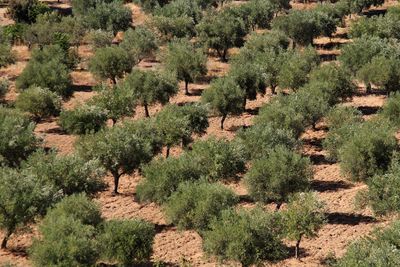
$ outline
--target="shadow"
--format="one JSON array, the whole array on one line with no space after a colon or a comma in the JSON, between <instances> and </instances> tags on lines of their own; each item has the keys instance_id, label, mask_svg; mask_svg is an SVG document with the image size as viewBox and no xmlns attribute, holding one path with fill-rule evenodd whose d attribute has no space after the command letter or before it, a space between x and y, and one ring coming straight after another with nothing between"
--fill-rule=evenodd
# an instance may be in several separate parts
<instances>
[{"instance_id":1,"label":"shadow","mask_svg":"<svg viewBox=\"0 0 400 267\"><path fill-rule=\"evenodd\" d=\"M371 10L367 10L362 12L363 15L369 18L375 16L385 15L387 13L387 9L373 9Z\"/></svg>"},{"instance_id":2,"label":"shadow","mask_svg":"<svg viewBox=\"0 0 400 267\"><path fill-rule=\"evenodd\" d=\"M315 147L319 149L320 150L324 149L323 148L323 144L322 146L323 139L317 138L313 138L309 139L303 139L302 141L303 145L307 145Z\"/></svg>"},{"instance_id":3,"label":"shadow","mask_svg":"<svg viewBox=\"0 0 400 267\"><path fill-rule=\"evenodd\" d=\"M245 113L246 112L251 115L258 115L259 113L260 107L257 107L253 109L245 109Z\"/></svg>"},{"instance_id":4,"label":"shadow","mask_svg":"<svg viewBox=\"0 0 400 267\"><path fill-rule=\"evenodd\" d=\"M239 195L238 198L239 204L249 204L254 203L253 199L248 195Z\"/></svg>"},{"instance_id":5,"label":"shadow","mask_svg":"<svg viewBox=\"0 0 400 267\"><path fill-rule=\"evenodd\" d=\"M303 263L302 258L304 258L311 255L303 248L302 249L301 243L299 249L298 253L299 257L298 259L295 259L295 246L291 246L287 248L288 254L289 254L287 258L292 258L296 260L300 263Z\"/></svg>"},{"instance_id":6,"label":"shadow","mask_svg":"<svg viewBox=\"0 0 400 267\"><path fill-rule=\"evenodd\" d=\"M319 56L321 61L324 62L331 61L335 61L337 59L337 55L335 54L320 54Z\"/></svg>"},{"instance_id":7,"label":"shadow","mask_svg":"<svg viewBox=\"0 0 400 267\"><path fill-rule=\"evenodd\" d=\"M68 135L67 134L63 129L62 131L61 127L56 127L48 129L44 131L43 132L43 133L50 134L64 135Z\"/></svg>"},{"instance_id":8,"label":"shadow","mask_svg":"<svg viewBox=\"0 0 400 267\"><path fill-rule=\"evenodd\" d=\"M359 214L353 214L347 213L333 212L335 213L330 213L326 214L327 222L330 224L351 225L357 225L361 223L369 223L376 222L376 220L374 217L361 215Z\"/></svg>"},{"instance_id":9,"label":"shadow","mask_svg":"<svg viewBox=\"0 0 400 267\"><path fill-rule=\"evenodd\" d=\"M202 76L196 79L196 83L203 84L209 84L212 80L216 78L215 76L211 75L204 75L206 76Z\"/></svg>"},{"instance_id":10,"label":"shadow","mask_svg":"<svg viewBox=\"0 0 400 267\"><path fill-rule=\"evenodd\" d=\"M176 230L176 227L174 225L170 224L169 225L165 224L155 224L155 229L156 233L160 233L164 231L175 230Z\"/></svg>"},{"instance_id":11,"label":"shadow","mask_svg":"<svg viewBox=\"0 0 400 267\"><path fill-rule=\"evenodd\" d=\"M311 184L312 189L319 192L331 192L338 191L342 189L348 189L353 187L354 186L350 184L343 181L329 181L313 180Z\"/></svg>"},{"instance_id":12,"label":"shadow","mask_svg":"<svg viewBox=\"0 0 400 267\"><path fill-rule=\"evenodd\" d=\"M150 262L136 263L132 263L132 265L128 265L128 267L177 267L181 265L177 264L162 261L158 261L156 262ZM97 267L115 267L120 266L122 265L114 264L113 264L101 262L94 265Z\"/></svg>"},{"instance_id":13,"label":"shadow","mask_svg":"<svg viewBox=\"0 0 400 267\"><path fill-rule=\"evenodd\" d=\"M317 155L313 154L308 156L313 165L331 165L335 163L329 160L323 155Z\"/></svg>"},{"instance_id":14,"label":"shadow","mask_svg":"<svg viewBox=\"0 0 400 267\"><path fill-rule=\"evenodd\" d=\"M73 92L92 92L93 86L87 85L71 85L71 88Z\"/></svg>"},{"instance_id":15,"label":"shadow","mask_svg":"<svg viewBox=\"0 0 400 267\"><path fill-rule=\"evenodd\" d=\"M333 37L345 39L349 39L348 37L348 33L346 32L342 33L335 33L333 36Z\"/></svg>"},{"instance_id":16,"label":"shadow","mask_svg":"<svg viewBox=\"0 0 400 267\"><path fill-rule=\"evenodd\" d=\"M387 92L385 90L377 89L372 89L371 92L368 93L366 92L364 87L358 87L358 89L356 93L353 95L360 97L371 95L382 96L387 96Z\"/></svg>"},{"instance_id":17,"label":"shadow","mask_svg":"<svg viewBox=\"0 0 400 267\"><path fill-rule=\"evenodd\" d=\"M28 252L26 247L18 246L16 247L9 247L4 251L8 252L14 256L21 257L28 257Z\"/></svg>"},{"instance_id":18,"label":"shadow","mask_svg":"<svg viewBox=\"0 0 400 267\"><path fill-rule=\"evenodd\" d=\"M201 96L204 90L205 89L189 89L189 95L187 96Z\"/></svg>"},{"instance_id":19,"label":"shadow","mask_svg":"<svg viewBox=\"0 0 400 267\"><path fill-rule=\"evenodd\" d=\"M371 115L375 114L379 111L380 107L376 106L370 107L372 106L359 106L357 109L364 115Z\"/></svg>"},{"instance_id":20,"label":"shadow","mask_svg":"<svg viewBox=\"0 0 400 267\"><path fill-rule=\"evenodd\" d=\"M235 132L242 129L246 129L250 127L251 126L243 125L241 126L231 126L230 128L226 129L227 131L231 132Z\"/></svg>"},{"instance_id":21,"label":"shadow","mask_svg":"<svg viewBox=\"0 0 400 267\"><path fill-rule=\"evenodd\" d=\"M324 50L328 50L337 49L343 44L340 42L334 41L330 41L326 43L314 44L314 47L317 49Z\"/></svg>"}]
</instances>

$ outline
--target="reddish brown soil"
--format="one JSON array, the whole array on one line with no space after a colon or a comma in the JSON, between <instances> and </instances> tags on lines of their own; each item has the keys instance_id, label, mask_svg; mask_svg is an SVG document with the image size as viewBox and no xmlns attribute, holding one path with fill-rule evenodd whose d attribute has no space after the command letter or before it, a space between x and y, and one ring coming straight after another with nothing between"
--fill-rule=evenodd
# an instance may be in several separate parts
<instances>
[{"instance_id":1,"label":"reddish brown soil","mask_svg":"<svg viewBox=\"0 0 400 267\"><path fill-rule=\"evenodd\" d=\"M374 227L387 225L392 219L375 219L370 210L360 211L354 208L354 197L366 185L350 182L341 175L339 165L327 162L325 158L326 152L322 149L321 142L326 135L325 127L321 122L315 130L307 130L302 137L304 144L303 153L312 159L314 172L313 189L318 192L319 197L326 203L328 214L328 223L319 231L317 239L304 239L301 245L303 258L299 261L292 258L279 262L274 266L321 266L323 260L328 254L332 253L340 257L344 252L348 244L361 236L368 234ZM156 224L158 232L155 238L153 260L177 264L189 263L193 266L214 266L218 265L215 260L206 258L202 250L202 239L195 231L179 231L174 227L169 226L165 219L161 207L153 203L147 204L140 204L135 199L135 188L142 177L137 174L122 177L120 184L120 195L113 196L109 190L99 194L96 201L100 204L104 218L108 219L117 218L141 218ZM247 111L242 116L228 117L224 131L219 129L220 117L211 117L207 134L200 138L215 136L231 139L235 136L235 132L243 126L251 125L254 117L254 111L270 100L271 95L267 94L247 103ZM79 52L84 61L71 75L74 85L78 89L70 100L64 103L64 108L72 108L90 99L94 94L89 88L97 82L87 70L87 60L92 53L90 46L82 46ZM36 133L44 139L44 145L58 149L61 154L73 153L76 136L66 135L60 129L55 118L37 124ZM10 262L20 266L31 266L26 252L35 234L35 231L13 236L9 244L9 250L0 250L0 263ZM384 104L386 96L378 94L366 95L361 93L345 104L357 107L363 111L372 113ZM29 51L24 47L15 47L18 61L14 65L0 69L0 75L14 81L24 68L29 57ZM208 89L209 83L190 84L191 97L183 94L183 84L179 84L181 89L178 95L171 99L171 103L199 102L201 91ZM230 65L221 62L214 57L210 57L208 63L208 77L224 76ZM143 12L134 4L127 4L133 11L134 21L136 25L144 22L146 18ZM246 195L247 191L242 181L241 182L228 184L238 195ZM344 43L348 40L337 38L319 38L315 44L325 44L329 42ZM138 65L142 68L152 68L159 67L159 63L152 60L145 60ZM139 119L144 117L144 110L139 106L133 119ZM149 109L152 116L162 109L162 105L155 105ZM13 87L6 99L10 101L14 100L17 95ZM177 155L181 152L181 148L174 148L171 155ZM112 178L108 176L106 180L111 186ZM252 207L251 203L240 206L247 208ZM295 7L301 8L303 4L296 4ZM229 266L235 266L234 262L229 264ZM289 247L294 243L288 242ZM341 33L346 30L340 29Z\"/></svg>"}]
</instances>

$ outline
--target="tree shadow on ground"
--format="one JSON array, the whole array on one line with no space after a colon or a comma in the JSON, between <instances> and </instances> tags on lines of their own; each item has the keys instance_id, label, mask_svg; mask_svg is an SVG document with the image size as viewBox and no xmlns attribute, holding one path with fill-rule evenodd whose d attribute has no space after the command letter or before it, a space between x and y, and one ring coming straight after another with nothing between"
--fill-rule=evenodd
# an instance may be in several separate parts
<instances>
[{"instance_id":1,"label":"tree shadow on ground","mask_svg":"<svg viewBox=\"0 0 400 267\"><path fill-rule=\"evenodd\" d=\"M357 225L361 223L369 223L376 222L375 218L371 216L366 216L359 214L344 213L338 212L332 212L334 213L330 213L326 214L327 220L329 224L352 225Z\"/></svg>"},{"instance_id":2,"label":"tree shadow on ground","mask_svg":"<svg viewBox=\"0 0 400 267\"><path fill-rule=\"evenodd\" d=\"M71 88L73 92L92 92L93 90L93 86L87 85L71 85Z\"/></svg>"},{"instance_id":3,"label":"tree shadow on ground","mask_svg":"<svg viewBox=\"0 0 400 267\"><path fill-rule=\"evenodd\" d=\"M380 109L380 107L378 106L361 106L357 107L357 108L362 114L366 116L371 115L373 115L377 113Z\"/></svg>"},{"instance_id":4,"label":"tree shadow on ground","mask_svg":"<svg viewBox=\"0 0 400 267\"><path fill-rule=\"evenodd\" d=\"M319 192L331 192L338 191L344 189L349 189L353 187L353 185L344 181L327 181L317 180L313 180L311 183L312 189Z\"/></svg>"},{"instance_id":5,"label":"tree shadow on ground","mask_svg":"<svg viewBox=\"0 0 400 267\"><path fill-rule=\"evenodd\" d=\"M319 154L314 154L310 155L305 155L308 156L310 160L313 165L332 165L336 162L334 162L326 158L326 156Z\"/></svg>"}]
</instances>

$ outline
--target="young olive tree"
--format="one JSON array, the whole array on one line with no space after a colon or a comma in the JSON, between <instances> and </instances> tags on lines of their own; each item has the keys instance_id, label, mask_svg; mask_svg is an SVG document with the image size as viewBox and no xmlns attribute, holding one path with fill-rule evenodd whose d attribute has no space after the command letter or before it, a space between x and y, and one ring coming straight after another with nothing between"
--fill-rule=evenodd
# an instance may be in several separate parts
<instances>
[{"instance_id":1,"label":"young olive tree","mask_svg":"<svg viewBox=\"0 0 400 267\"><path fill-rule=\"evenodd\" d=\"M207 182L203 182L191 183L185 182L180 184L176 192L173 193L164 206L166 215L169 221L177 226L181 229L193 229L202 231L207 229L210 221L216 217L219 217L222 210L230 208L237 202L237 198L231 190L222 185L216 184L211 184Z\"/></svg>"},{"instance_id":2,"label":"young olive tree","mask_svg":"<svg viewBox=\"0 0 400 267\"><path fill-rule=\"evenodd\" d=\"M96 239L97 230L96 227L103 221L99 207L92 201L82 194L67 197L50 209L39 227L40 237L34 240L30 250L30 255L35 266L94 266L100 257L99 243Z\"/></svg>"},{"instance_id":3,"label":"young olive tree","mask_svg":"<svg viewBox=\"0 0 400 267\"><path fill-rule=\"evenodd\" d=\"M1 249L5 249L9 240L11 235L15 233L20 227L23 227L34 221L36 217L44 213L47 207L51 206L55 192L51 185L45 183L37 176L31 173L27 170L19 170L6 167L2 167L0 170L0 228L5 231L5 235L1 243Z\"/></svg>"},{"instance_id":4,"label":"young olive tree","mask_svg":"<svg viewBox=\"0 0 400 267\"><path fill-rule=\"evenodd\" d=\"M135 28L135 30L129 29L124 33L123 41L120 43L120 47L121 47L127 51L135 62L137 65L141 61L146 57L152 56L158 49L158 41L156 35L152 31L145 27L140 26Z\"/></svg>"},{"instance_id":5,"label":"young olive tree","mask_svg":"<svg viewBox=\"0 0 400 267\"><path fill-rule=\"evenodd\" d=\"M100 48L96 50L95 55L91 59L89 64L89 68L92 73L96 76L101 79L110 79L115 85L117 82L117 78L123 78L124 74L129 72L132 70L133 64L131 60L127 51L122 48L118 46L110 46L108 47Z\"/></svg>"},{"instance_id":6,"label":"young olive tree","mask_svg":"<svg viewBox=\"0 0 400 267\"><path fill-rule=\"evenodd\" d=\"M50 91L50 90L39 87L30 87L29 89L25 90L18 96L15 104L16 108L24 112L28 112L37 120L42 118L46 118L52 116L56 116L60 114L61 108L61 98L55 93Z\"/></svg>"},{"instance_id":7,"label":"young olive tree","mask_svg":"<svg viewBox=\"0 0 400 267\"><path fill-rule=\"evenodd\" d=\"M165 55L165 61L166 69L176 74L178 80L184 81L185 85L185 94L189 95L188 85L203 75L207 74L207 58L204 54L201 49L196 49L189 41L185 39L180 39L182 40L177 40L169 44L167 51Z\"/></svg>"},{"instance_id":8,"label":"young olive tree","mask_svg":"<svg viewBox=\"0 0 400 267\"><path fill-rule=\"evenodd\" d=\"M102 258L109 260L114 260L123 265L124 266L132 266L132 264L139 263L148 262L152 254L155 232L154 225L151 224L142 220L135 219L133 220L114 220L106 221L103 226L103 230L98 239L101 245L101 252Z\"/></svg>"},{"instance_id":9,"label":"young olive tree","mask_svg":"<svg viewBox=\"0 0 400 267\"><path fill-rule=\"evenodd\" d=\"M82 137L77 144L77 153L87 160L98 160L103 167L112 174L114 181L114 194L118 194L118 188L120 177L125 174L130 174L140 167L143 163L147 163L152 159L154 151L153 143L154 139L150 136L145 136L138 131L141 129L136 129L128 124L122 124L124 125L114 127L110 129L101 131L94 135Z\"/></svg>"},{"instance_id":10,"label":"young olive tree","mask_svg":"<svg viewBox=\"0 0 400 267\"><path fill-rule=\"evenodd\" d=\"M250 266L265 261L269 261L273 262L282 259L286 254L285 248L281 240L281 229L279 213L267 213L258 207L250 211L229 209L222 211L221 216L212 220L209 226L209 230L204 232L204 236L203 247L207 255L215 255L221 260L238 261L244 266Z\"/></svg>"},{"instance_id":11,"label":"young olive tree","mask_svg":"<svg viewBox=\"0 0 400 267\"><path fill-rule=\"evenodd\" d=\"M243 111L243 101L245 93L235 81L231 78L223 77L213 81L211 85L208 89L203 92L202 97L202 102L209 105L211 110L222 116L220 126L223 131L224 128L224 123L226 119L229 114L236 115L240 115Z\"/></svg>"},{"instance_id":12,"label":"young olive tree","mask_svg":"<svg viewBox=\"0 0 400 267\"><path fill-rule=\"evenodd\" d=\"M177 81L173 75L164 72L154 71L145 71L138 69L134 69L134 71L129 75L125 79L122 86L133 95L133 97L138 103L144 107L145 111L145 116L150 118L150 114L148 108L149 106L158 102L164 105L169 102L170 97L174 96L178 90L178 85Z\"/></svg>"},{"instance_id":13,"label":"young olive tree","mask_svg":"<svg viewBox=\"0 0 400 267\"><path fill-rule=\"evenodd\" d=\"M283 213L283 222L286 235L290 240L296 241L295 252L295 257L299 258L300 243L303 237L312 238L317 236L318 230L325 224L325 216L324 203L318 200L316 194L312 192L308 192L306 193L297 193L290 198L287 208Z\"/></svg>"},{"instance_id":14,"label":"young olive tree","mask_svg":"<svg viewBox=\"0 0 400 267\"><path fill-rule=\"evenodd\" d=\"M279 209L283 202L286 202L290 196L294 193L308 189L312 175L309 159L304 158L300 155L285 148L277 147L265 158L259 159L253 162L253 164L248 173L246 174L245 179L250 194L255 200L265 202L274 201L277 205L277 209Z\"/></svg>"},{"instance_id":15,"label":"young olive tree","mask_svg":"<svg viewBox=\"0 0 400 267\"><path fill-rule=\"evenodd\" d=\"M247 29L243 20L235 15L227 9L218 12L216 11L210 11L201 21L196 27L197 34L200 42L209 49L214 49L222 61L227 61L228 49L237 46L241 46L244 42L244 38L247 33Z\"/></svg>"},{"instance_id":16,"label":"young olive tree","mask_svg":"<svg viewBox=\"0 0 400 267\"><path fill-rule=\"evenodd\" d=\"M19 111L0 107L0 165L4 165L13 167L17 166L39 147L40 141L35 135L34 130L36 125L32 122L31 122L27 116Z\"/></svg>"}]
</instances>

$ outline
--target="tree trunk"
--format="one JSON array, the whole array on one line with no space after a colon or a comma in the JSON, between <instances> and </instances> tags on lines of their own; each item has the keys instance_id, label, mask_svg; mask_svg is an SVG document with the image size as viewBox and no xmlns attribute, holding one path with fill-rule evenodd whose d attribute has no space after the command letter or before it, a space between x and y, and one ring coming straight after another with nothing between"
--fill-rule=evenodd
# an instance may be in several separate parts
<instances>
[{"instance_id":1,"label":"tree trunk","mask_svg":"<svg viewBox=\"0 0 400 267\"><path fill-rule=\"evenodd\" d=\"M9 229L6 233L6 234L1 244L1 249L6 249L8 241L12 233L11 229L10 231Z\"/></svg>"},{"instance_id":2,"label":"tree trunk","mask_svg":"<svg viewBox=\"0 0 400 267\"><path fill-rule=\"evenodd\" d=\"M278 86L274 85L271 85L271 92L274 96L276 93L276 87Z\"/></svg>"},{"instance_id":3,"label":"tree trunk","mask_svg":"<svg viewBox=\"0 0 400 267\"><path fill-rule=\"evenodd\" d=\"M190 95L189 92L188 85L189 87L189 82L187 81L185 81L185 95Z\"/></svg>"},{"instance_id":4,"label":"tree trunk","mask_svg":"<svg viewBox=\"0 0 400 267\"><path fill-rule=\"evenodd\" d=\"M299 259L299 255L300 243L302 238L302 234L298 240L297 239L295 250L295 258L298 259Z\"/></svg>"},{"instance_id":5,"label":"tree trunk","mask_svg":"<svg viewBox=\"0 0 400 267\"><path fill-rule=\"evenodd\" d=\"M116 77L112 77L111 80L114 85L117 83Z\"/></svg>"},{"instance_id":6,"label":"tree trunk","mask_svg":"<svg viewBox=\"0 0 400 267\"><path fill-rule=\"evenodd\" d=\"M121 174L116 173L118 172L113 172L112 174L114 178L114 194L118 194L119 178L120 180Z\"/></svg>"},{"instance_id":7,"label":"tree trunk","mask_svg":"<svg viewBox=\"0 0 400 267\"><path fill-rule=\"evenodd\" d=\"M113 127L117 122L117 119L113 118L111 119L113 123Z\"/></svg>"},{"instance_id":8,"label":"tree trunk","mask_svg":"<svg viewBox=\"0 0 400 267\"><path fill-rule=\"evenodd\" d=\"M146 102L144 105L145 113L145 115L147 118L150 117L149 110L148 109L148 105Z\"/></svg>"},{"instance_id":9,"label":"tree trunk","mask_svg":"<svg viewBox=\"0 0 400 267\"><path fill-rule=\"evenodd\" d=\"M280 210L280 208L282 205L281 201L280 203L279 201L276 205L276 212Z\"/></svg>"},{"instance_id":10,"label":"tree trunk","mask_svg":"<svg viewBox=\"0 0 400 267\"><path fill-rule=\"evenodd\" d=\"M222 60L223 62L227 62L227 49L224 49L223 52L222 56Z\"/></svg>"},{"instance_id":11,"label":"tree trunk","mask_svg":"<svg viewBox=\"0 0 400 267\"><path fill-rule=\"evenodd\" d=\"M170 154L170 148L171 147L167 146L166 154L166 158L168 158Z\"/></svg>"},{"instance_id":12,"label":"tree trunk","mask_svg":"<svg viewBox=\"0 0 400 267\"><path fill-rule=\"evenodd\" d=\"M247 96L245 96L243 100L243 109L245 112L246 108L247 100Z\"/></svg>"},{"instance_id":13,"label":"tree trunk","mask_svg":"<svg viewBox=\"0 0 400 267\"><path fill-rule=\"evenodd\" d=\"M368 82L366 88L366 93L369 94L372 92L372 88L371 83Z\"/></svg>"},{"instance_id":14,"label":"tree trunk","mask_svg":"<svg viewBox=\"0 0 400 267\"><path fill-rule=\"evenodd\" d=\"M228 114L224 114L222 117L221 121L221 125L220 126L221 130L224 130L224 123L226 119L227 115Z\"/></svg>"}]
</instances>

